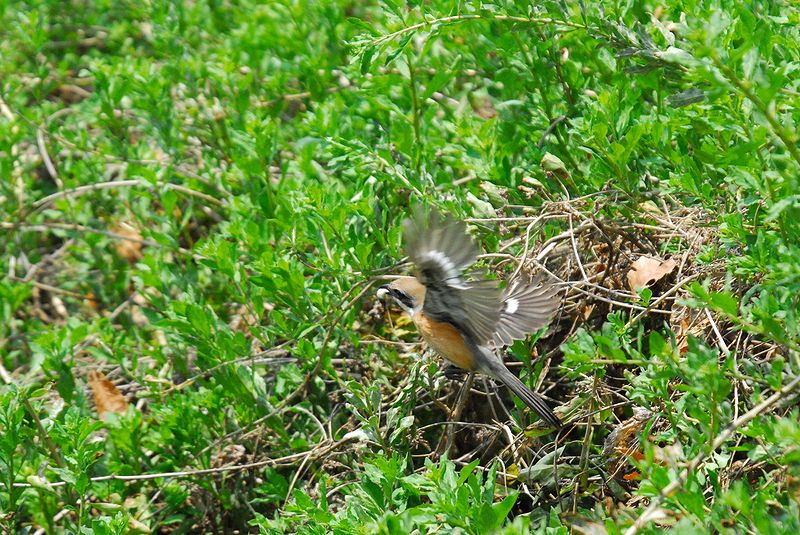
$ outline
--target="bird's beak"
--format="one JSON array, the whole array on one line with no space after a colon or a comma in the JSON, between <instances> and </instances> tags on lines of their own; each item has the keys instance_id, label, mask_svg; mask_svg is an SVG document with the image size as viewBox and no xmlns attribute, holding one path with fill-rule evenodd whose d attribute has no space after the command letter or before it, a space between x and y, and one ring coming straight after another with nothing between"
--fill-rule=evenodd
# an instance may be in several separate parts
<instances>
[{"instance_id":1,"label":"bird's beak","mask_svg":"<svg viewBox=\"0 0 800 535\"><path fill-rule=\"evenodd\" d=\"M389 296L389 286L387 285L383 285L377 290L376 294L379 299L384 299L388 294Z\"/></svg>"}]
</instances>

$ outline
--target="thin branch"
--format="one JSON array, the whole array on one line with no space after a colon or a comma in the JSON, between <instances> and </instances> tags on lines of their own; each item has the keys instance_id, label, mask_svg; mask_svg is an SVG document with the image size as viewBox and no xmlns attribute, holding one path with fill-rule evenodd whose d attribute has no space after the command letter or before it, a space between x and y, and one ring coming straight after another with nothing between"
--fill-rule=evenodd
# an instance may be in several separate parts
<instances>
[{"instance_id":1,"label":"thin branch","mask_svg":"<svg viewBox=\"0 0 800 535\"><path fill-rule=\"evenodd\" d=\"M194 196L214 205L221 206L223 202L212 196L189 188L181 185L170 183L154 184L138 179L129 179L123 180L95 183L81 186L72 189L59 191L34 202L32 206L35 212L45 207L62 198L80 196L86 193L103 189L108 189L130 187L143 187L150 189L160 186L180 192L190 196Z\"/></svg>"},{"instance_id":2,"label":"thin branch","mask_svg":"<svg viewBox=\"0 0 800 535\"><path fill-rule=\"evenodd\" d=\"M35 224L22 224L6 222L0 222L0 229L14 230L17 229L42 232L48 232L54 229L98 234L119 240L137 243L151 247L166 249L194 258L196 260L204 260L205 257L184 248L170 249L160 243L150 240L89 227L82 225L51 222L46 222Z\"/></svg>"},{"instance_id":3,"label":"thin branch","mask_svg":"<svg viewBox=\"0 0 800 535\"><path fill-rule=\"evenodd\" d=\"M492 16L484 15L465 14L439 18L421 22L398 30L375 39L368 44L371 46L376 46L392 40L405 34L411 32L424 28L436 25L445 25L474 20L482 20L517 23L542 24L549 24L559 26L564 26L576 29L588 29L585 25L578 23L547 18L532 18L504 15L496 15Z\"/></svg>"},{"instance_id":4,"label":"thin branch","mask_svg":"<svg viewBox=\"0 0 800 535\"><path fill-rule=\"evenodd\" d=\"M238 465L234 465L205 469L130 475L118 475L114 474L89 478L89 482L120 481L139 481L166 478L178 478L221 473L234 472L259 468L266 466L287 466L308 458L311 454L315 459L326 454L354 440L350 437L334 442L321 442L311 450L282 457ZM65 480L55 482L45 482L41 486L58 487L69 485ZM34 488L31 483L14 483L14 487L21 488Z\"/></svg>"}]
</instances>

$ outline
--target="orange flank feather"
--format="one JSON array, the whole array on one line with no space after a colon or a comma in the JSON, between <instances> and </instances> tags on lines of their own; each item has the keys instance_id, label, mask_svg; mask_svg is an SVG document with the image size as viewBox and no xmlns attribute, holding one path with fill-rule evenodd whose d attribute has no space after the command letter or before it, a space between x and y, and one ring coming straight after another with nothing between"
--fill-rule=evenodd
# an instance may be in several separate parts
<instances>
[{"instance_id":1,"label":"orange flank feather","mask_svg":"<svg viewBox=\"0 0 800 535\"><path fill-rule=\"evenodd\" d=\"M422 336L430 347L440 355L460 368L470 371L475 369L474 359L465 342L463 337L456 328L449 324L432 320L424 314L418 313L412 318Z\"/></svg>"}]
</instances>

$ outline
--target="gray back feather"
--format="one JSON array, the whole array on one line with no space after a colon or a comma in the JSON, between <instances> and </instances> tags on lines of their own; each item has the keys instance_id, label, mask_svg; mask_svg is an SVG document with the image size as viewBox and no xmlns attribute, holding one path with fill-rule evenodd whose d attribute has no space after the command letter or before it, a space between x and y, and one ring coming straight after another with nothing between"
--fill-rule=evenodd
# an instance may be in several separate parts
<instances>
[{"instance_id":1,"label":"gray back feather","mask_svg":"<svg viewBox=\"0 0 800 535\"><path fill-rule=\"evenodd\" d=\"M432 211L427 214L418 209L413 218L404 222L404 239L407 254L416 266L416 276L426 288L423 312L433 319L452 324L471 337L474 342L484 345L495 337L495 328L501 316L502 302L502 293L495 280L466 281L463 276L463 270L475 262L479 250L474 242L467 236L465 223L448 218L444 220L438 212Z\"/></svg>"}]
</instances>

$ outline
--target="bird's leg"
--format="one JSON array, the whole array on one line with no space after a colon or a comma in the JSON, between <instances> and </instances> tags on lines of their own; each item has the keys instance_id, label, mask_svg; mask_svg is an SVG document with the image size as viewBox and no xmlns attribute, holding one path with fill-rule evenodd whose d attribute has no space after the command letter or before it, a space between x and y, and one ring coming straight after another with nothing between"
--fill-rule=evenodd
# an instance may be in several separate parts
<instances>
[{"instance_id":1,"label":"bird's leg","mask_svg":"<svg viewBox=\"0 0 800 535\"><path fill-rule=\"evenodd\" d=\"M489 406L495 421L502 421L497 412L494 401L497 399L503 411L505 411L506 415L510 420L510 415L508 415L508 412L502 402L497 395L496 390L491 383L491 382L485 375L480 378L482 379L483 387L487 395L487 399L489 403Z\"/></svg>"},{"instance_id":2,"label":"bird's leg","mask_svg":"<svg viewBox=\"0 0 800 535\"><path fill-rule=\"evenodd\" d=\"M462 378L466 374L465 370L445 361L446 363L442 370L442 373L446 379L451 380L458 380Z\"/></svg>"},{"instance_id":3,"label":"bird's leg","mask_svg":"<svg viewBox=\"0 0 800 535\"><path fill-rule=\"evenodd\" d=\"M457 422L459 421L467 400L468 395L471 389L475 374L474 372L469 372L466 379L462 385L458 395L455 407L450 413L448 417L448 422L446 425L445 432L434 453L435 458L439 458L443 454L451 448Z\"/></svg>"}]
</instances>

